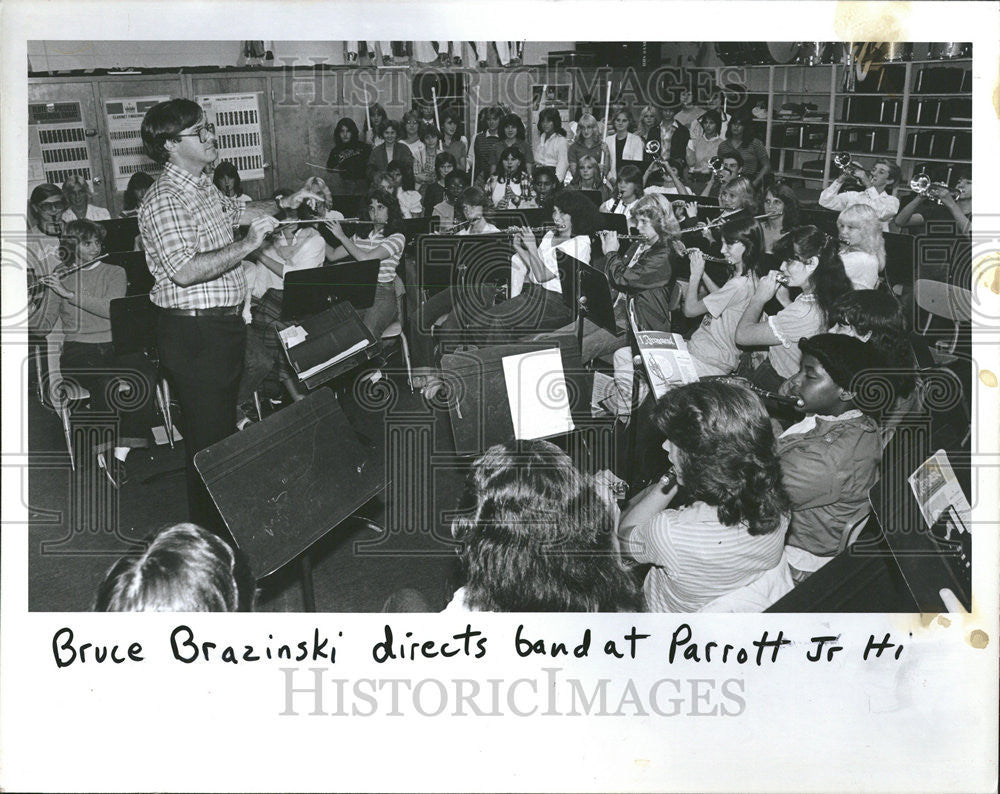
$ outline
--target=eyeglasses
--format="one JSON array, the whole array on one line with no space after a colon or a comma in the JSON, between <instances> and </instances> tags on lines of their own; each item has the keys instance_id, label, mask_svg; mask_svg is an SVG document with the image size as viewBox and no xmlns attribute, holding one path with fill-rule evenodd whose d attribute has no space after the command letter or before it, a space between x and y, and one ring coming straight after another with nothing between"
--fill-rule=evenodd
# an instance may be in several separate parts
<instances>
[{"instance_id":1,"label":"eyeglasses","mask_svg":"<svg viewBox=\"0 0 1000 794\"><path fill-rule=\"evenodd\" d=\"M38 205L38 212L55 213L61 213L65 211L67 207L67 203L60 201L56 202L44 202Z\"/></svg>"},{"instance_id":2,"label":"eyeglasses","mask_svg":"<svg viewBox=\"0 0 1000 794\"><path fill-rule=\"evenodd\" d=\"M195 131L190 133L181 133L176 135L175 137L198 137L202 143L208 142L209 138L215 134L215 125L211 123L205 123Z\"/></svg>"}]
</instances>

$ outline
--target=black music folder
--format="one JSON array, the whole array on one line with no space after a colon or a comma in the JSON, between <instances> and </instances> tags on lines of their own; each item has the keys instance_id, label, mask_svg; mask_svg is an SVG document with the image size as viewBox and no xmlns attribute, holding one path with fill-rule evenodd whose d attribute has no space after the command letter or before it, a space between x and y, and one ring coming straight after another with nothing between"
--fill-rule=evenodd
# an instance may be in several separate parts
<instances>
[{"instance_id":1,"label":"black music folder","mask_svg":"<svg viewBox=\"0 0 1000 794\"><path fill-rule=\"evenodd\" d=\"M322 389L194 455L194 463L238 547L246 554L255 579L271 574L301 554L385 488L384 450L361 443L331 391Z\"/></svg>"},{"instance_id":2,"label":"black music folder","mask_svg":"<svg viewBox=\"0 0 1000 794\"><path fill-rule=\"evenodd\" d=\"M130 252L135 250L135 239L139 234L137 216L114 218L95 222L104 228L105 232L104 248L108 253L123 252Z\"/></svg>"},{"instance_id":3,"label":"black music folder","mask_svg":"<svg viewBox=\"0 0 1000 794\"><path fill-rule=\"evenodd\" d=\"M299 379L311 390L374 356L377 351L377 341L350 304L345 302L334 305L325 311L302 320L279 331L279 340L288 360Z\"/></svg>"}]
</instances>

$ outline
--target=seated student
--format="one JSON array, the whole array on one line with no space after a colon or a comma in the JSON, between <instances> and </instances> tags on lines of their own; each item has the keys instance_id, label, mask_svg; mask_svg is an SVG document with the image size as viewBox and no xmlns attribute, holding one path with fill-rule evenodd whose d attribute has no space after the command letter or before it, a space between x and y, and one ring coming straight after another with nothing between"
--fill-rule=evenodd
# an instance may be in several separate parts
<instances>
[{"instance_id":1,"label":"seated student","mask_svg":"<svg viewBox=\"0 0 1000 794\"><path fill-rule=\"evenodd\" d=\"M722 252L727 261L729 277L720 288L704 272L704 256L697 248L689 251L690 273L683 300L683 309L686 317L704 316L700 326L695 330L688 343L688 351L699 377L731 374L739 364L740 352L735 341L735 327L754 292L762 262L761 233L757 223L751 216L739 216L722 226ZM631 347L622 347L615 352L613 361L617 394L617 416L623 419L630 417L633 399L634 375ZM643 402L649 393L645 380L640 382L639 404Z\"/></svg>"},{"instance_id":2,"label":"seated student","mask_svg":"<svg viewBox=\"0 0 1000 794\"><path fill-rule=\"evenodd\" d=\"M641 599L628 572L619 563L613 549L614 517L591 478L578 471L567 454L548 441L513 441L491 447L473 464L467 491L471 496L469 509L452 521L452 535L464 543L460 555L467 583L457 591L444 612L608 612L641 610Z\"/></svg>"},{"instance_id":3,"label":"seated student","mask_svg":"<svg viewBox=\"0 0 1000 794\"><path fill-rule=\"evenodd\" d=\"M238 171L234 165L227 161L222 161L215 168L213 172L213 182L223 195L237 200L244 204L249 203L252 199L242 191L242 184Z\"/></svg>"},{"instance_id":4,"label":"seated student","mask_svg":"<svg viewBox=\"0 0 1000 794\"><path fill-rule=\"evenodd\" d=\"M892 402L885 414L880 418L883 431L883 443L888 444L894 428L905 414L919 408L919 395L915 389L917 364L910 338L910 327L901 304L894 295L882 290L854 290L841 298L835 305L831 317L830 333L840 333L857 338L871 346L890 368L882 376L892 387ZM781 391L786 392L790 384L787 380Z\"/></svg>"},{"instance_id":5,"label":"seated student","mask_svg":"<svg viewBox=\"0 0 1000 794\"><path fill-rule=\"evenodd\" d=\"M423 196L428 187L434 183L437 177L436 168L436 157L442 152L440 142L441 135L439 130L431 124L423 124L420 129L420 139L422 146L419 152L415 157L413 166L416 188Z\"/></svg>"},{"instance_id":6,"label":"seated student","mask_svg":"<svg viewBox=\"0 0 1000 794\"><path fill-rule=\"evenodd\" d=\"M940 170L931 171L934 182L925 193L916 193L908 204L900 210L894 221L895 225L916 234L924 233L927 221L952 221L958 234L968 234L971 229L972 201L972 183L971 174L967 167L954 169L954 188L949 189L942 172L946 166L940 165Z\"/></svg>"},{"instance_id":7,"label":"seated student","mask_svg":"<svg viewBox=\"0 0 1000 794\"><path fill-rule=\"evenodd\" d=\"M445 198L446 190L446 177L455 170L456 166L455 158L448 152L441 152L436 155L434 165L435 181L426 186L423 201L425 215L429 216L433 215L434 208Z\"/></svg>"},{"instance_id":8,"label":"seated student","mask_svg":"<svg viewBox=\"0 0 1000 794\"><path fill-rule=\"evenodd\" d=\"M782 557L788 523L789 500L783 486L771 423L760 399L747 386L724 382L698 382L673 388L656 405L652 419L666 437L664 444L676 476L676 483L666 491L663 478L630 500L622 514L616 531L622 556L652 566L645 580L644 590L648 610L664 612L698 612L717 598L753 582L784 564ZM692 503L671 510L670 506L682 486Z\"/></svg>"},{"instance_id":9,"label":"seated student","mask_svg":"<svg viewBox=\"0 0 1000 794\"><path fill-rule=\"evenodd\" d=\"M711 177L701 193L702 197L719 199L721 192L727 183L739 176L743 166L742 156L736 150L721 157L723 166L717 171L713 171Z\"/></svg>"},{"instance_id":10,"label":"seated student","mask_svg":"<svg viewBox=\"0 0 1000 794\"><path fill-rule=\"evenodd\" d=\"M90 203L91 188L83 177L78 175L72 175L67 177L62 186L63 195L68 206L62 216L62 220L67 223L76 220L102 221L111 219L109 210Z\"/></svg>"},{"instance_id":11,"label":"seated student","mask_svg":"<svg viewBox=\"0 0 1000 794\"><path fill-rule=\"evenodd\" d=\"M601 176L599 164L597 160L591 156L585 155L578 161L576 174L571 183L572 187L579 190L598 191L605 200L609 194L605 181Z\"/></svg>"},{"instance_id":12,"label":"seated student","mask_svg":"<svg viewBox=\"0 0 1000 794\"><path fill-rule=\"evenodd\" d=\"M569 169L575 178L578 167L579 160L584 156L588 155L594 158L600 166L602 178L608 175L611 167L611 156L607 145L601 137L597 119L588 112L581 115L577 123L575 137L568 147L568 159Z\"/></svg>"},{"instance_id":13,"label":"seated student","mask_svg":"<svg viewBox=\"0 0 1000 794\"><path fill-rule=\"evenodd\" d=\"M404 170L409 170L412 175L413 161L413 156L410 148L400 141L401 129L400 123L393 120L387 120L383 124L379 132L384 141L373 147L368 163L367 174L370 184L374 187L378 186L375 180L376 174L386 172L390 162L399 162Z\"/></svg>"},{"instance_id":14,"label":"seated student","mask_svg":"<svg viewBox=\"0 0 1000 794\"><path fill-rule=\"evenodd\" d=\"M120 217L134 217L137 215L139 206L147 190L153 185L154 181L153 177L143 171L137 171L130 178L123 196L123 208Z\"/></svg>"},{"instance_id":15,"label":"seated student","mask_svg":"<svg viewBox=\"0 0 1000 794\"><path fill-rule=\"evenodd\" d=\"M518 209L525 202L530 193L529 179L523 152L519 147L507 147L499 155L499 165L497 170L487 181L484 189L488 202L498 210Z\"/></svg>"},{"instance_id":16,"label":"seated student","mask_svg":"<svg viewBox=\"0 0 1000 794\"><path fill-rule=\"evenodd\" d=\"M693 195L693 191L681 180L680 169L685 168L683 159L675 161L668 159L656 159L650 164L643 175L644 189L645 193L664 193L684 195Z\"/></svg>"},{"instance_id":17,"label":"seated student","mask_svg":"<svg viewBox=\"0 0 1000 794\"><path fill-rule=\"evenodd\" d=\"M422 200L420 194L415 188L412 170L408 169L405 163L398 161L391 161L383 177L379 177L372 183L394 195L399 205L402 217L406 219L420 217L422 213Z\"/></svg>"},{"instance_id":18,"label":"seated student","mask_svg":"<svg viewBox=\"0 0 1000 794\"><path fill-rule=\"evenodd\" d=\"M180 523L158 530L143 554L124 556L110 568L99 588L94 608L98 612L253 612L255 584L243 556L214 534L194 524Z\"/></svg>"},{"instance_id":19,"label":"seated student","mask_svg":"<svg viewBox=\"0 0 1000 794\"><path fill-rule=\"evenodd\" d=\"M667 235L673 217L669 203L660 196L648 196L636 203L634 216L643 241L632 245L622 254L617 233L610 231L599 231L598 235L606 258L605 267L611 287L615 292L614 310L618 333L614 335L585 318L581 357L584 363L609 354L622 347L627 326L627 302L634 298L637 323L642 330L670 331L670 299L674 281ZM571 323L556 331L536 338L549 338L554 335L576 335L576 323Z\"/></svg>"},{"instance_id":20,"label":"seated student","mask_svg":"<svg viewBox=\"0 0 1000 794\"><path fill-rule=\"evenodd\" d=\"M548 166L536 164L532 177L531 189L531 196L521 202L520 209L537 208L543 208L551 210L553 197L562 189L554 168Z\"/></svg>"},{"instance_id":21,"label":"seated student","mask_svg":"<svg viewBox=\"0 0 1000 794\"><path fill-rule=\"evenodd\" d=\"M90 392L89 407L96 414L112 412L119 416L119 435L110 460L105 458L106 447L95 448L100 465L116 488L126 482L125 461L131 448L146 447L152 422L152 392L156 377L152 366L140 353L124 356L116 355L113 348L110 315L110 301L125 296L127 283L124 270L118 266L94 260L101 255L106 231L98 224L84 219L65 223L60 243L63 262L56 270L41 277L39 283L50 293L40 309L29 320L31 331L39 335L48 335L57 321L61 322L64 339L59 359L60 375L81 385ZM88 266L61 277L68 269L93 262ZM114 389L116 382L124 386L123 390Z\"/></svg>"},{"instance_id":22,"label":"seated student","mask_svg":"<svg viewBox=\"0 0 1000 794\"><path fill-rule=\"evenodd\" d=\"M335 248L327 247L327 259L335 261L349 256L357 261L376 259L381 261L374 304L365 312L364 322L377 340L382 334L398 317L397 288L402 292L402 284L396 273L405 245L405 238L402 232L402 216L396 198L386 191L377 189L370 192L367 198L368 215L372 223L371 231L365 235L360 230L348 238L337 220L327 220L326 225L341 244Z\"/></svg>"},{"instance_id":23,"label":"seated student","mask_svg":"<svg viewBox=\"0 0 1000 794\"><path fill-rule=\"evenodd\" d=\"M787 184L779 181L770 186L765 192L764 201L764 213L769 216L762 221L762 228L764 235L764 249L766 253L771 253L778 240L799 225L800 207L798 198L794 192Z\"/></svg>"},{"instance_id":24,"label":"seated student","mask_svg":"<svg viewBox=\"0 0 1000 794\"><path fill-rule=\"evenodd\" d=\"M731 374L738 366L740 355L736 338L736 328L756 290L759 274L763 264L763 234L757 221L749 216L741 216L725 223L722 227L722 253L728 263L729 279L721 286L717 286L705 272L704 255L697 248L690 251L690 277L685 292L683 309L686 317L705 317L688 342L688 349L699 377ZM702 286L707 293L700 297Z\"/></svg>"},{"instance_id":25,"label":"seated student","mask_svg":"<svg viewBox=\"0 0 1000 794\"><path fill-rule=\"evenodd\" d=\"M872 346L843 334L820 334L800 341L801 363L787 393L802 400L805 419L787 429L777 440L783 483L791 501L792 515L787 541L789 562L795 581L801 581L846 547L848 531L869 511L868 492L877 480L882 449L878 427L874 418L865 414L856 400L857 389L864 384L858 377L866 370L877 370L886 364Z\"/></svg>"},{"instance_id":26,"label":"seated student","mask_svg":"<svg viewBox=\"0 0 1000 794\"><path fill-rule=\"evenodd\" d=\"M633 220L632 213L637 203L644 195L642 176L637 166L627 164L620 169L617 181L616 195L603 202L599 208L600 212L625 215L627 228L631 229L635 225Z\"/></svg>"},{"instance_id":27,"label":"seated student","mask_svg":"<svg viewBox=\"0 0 1000 794\"><path fill-rule=\"evenodd\" d=\"M736 344L746 347L767 347L766 358L755 366L750 378L759 386L768 390L775 390L799 369L800 352L795 340L827 330L834 303L852 289L837 251L837 241L814 226L801 226L780 241L774 253L783 261L779 272L772 271L759 280L755 292L736 327ZM777 295L784 308L773 316L764 315L764 305ZM789 300L789 289L801 289L800 294L793 300Z\"/></svg>"},{"instance_id":28,"label":"seated student","mask_svg":"<svg viewBox=\"0 0 1000 794\"><path fill-rule=\"evenodd\" d=\"M462 215L459 200L463 192L468 186L468 177L464 172L452 170L445 178L445 191L441 201L432 208L432 217L439 219L441 231L446 231L464 219Z\"/></svg>"},{"instance_id":29,"label":"seated student","mask_svg":"<svg viewBox=\"0 0 1000 794\"><path fill-rule=\"evenodd\" d=\"M872 289L877 285L879 274L885 269L885 248L882 228L877 215L871 207L863 204L853 204L841 211L837 220L837 224L840 246L840 257L847 275L855 289Z\"/></svg>"},{"instance_id":30,"label":"seated student","mask_svg":"<svg viewBox=\"0 0 1000 794\"><path fill-rule=\"evenodd\" d=\"M884 231L888 231L888 223L899 213L899 201L893 192L901 177L899 166L889 160L883 158L876 160L870 173L860 169L855 170L854 174L864 187L863 191L840 191L850 173L843 172L825 189L821 193L818 200L820 206L838 212L854 204L865 204L872 208L882 223Z\"/></svg>"},{"instance_id":31,"label":"seated student","mask_svg":"<svg viewBox=\"0 0 1000 794\"><path fill-rule=\"evenodd\" d=\"M502 163L506 149L514 147L519 153L519 158L523 164L524 171L530 177L533 161L532 149L526 140L526 131L522 120L514 113L509 113L501 119L499 129L501 134L500 145L493 150L495 161L491 164L493 175L503 174Z\"/></svg>"}]
</instances>

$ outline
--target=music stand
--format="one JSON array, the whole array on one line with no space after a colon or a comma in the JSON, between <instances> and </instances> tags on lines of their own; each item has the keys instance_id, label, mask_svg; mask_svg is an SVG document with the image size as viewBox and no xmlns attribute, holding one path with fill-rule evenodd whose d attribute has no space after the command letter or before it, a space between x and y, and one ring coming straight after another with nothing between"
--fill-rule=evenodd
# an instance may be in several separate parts
<instances>
[{"instance_id":1,"label":"music stand","mask_svg":"<svg viewBox=\"0 0 1000 794\"><path fill-rule=\"evenodd\" d=\"M612 213L602 212L598 214L599 217L598 230L614 231L620 235L624 235L628 234L627 220L625 215L620 213Z\"/></svg>"},{"instance_id":2,"label":"music stand","mask_svg":"<svg viewBox=\"0 0 1000 794\"><path fill-rule=\"evenodd\" d=\"M584 319L588 319L613 335L618 336L619 332L614 314L614 301L612 297L612 290L607 275L598 269L579 262L576 272L576 280L577 286L576 299L578 311L577 322L577 338L582 350Z\"/></svg>"},{"instance_id":3,"label":"music stand","mask_svg":"<svg viewBox=\"0 0 1000 794\"><path fill-rule=\"evenodd\" d=\"M594 204L595 208L600 206L603 202L603 196L601 190L580 190L580 193L583 195Z\"/></svg>"},{"instance_id":4,"label":"music stand","mask_svg":"<svg viewBox=\"0 0 1000 794\"><path fill-rule=\"evenodd\" d=\"M577 429L589 422L589 407L593 384L593 375L583 367L579 347L574 336L559 336L547 341L532 341L446 354L442 358L441 364L446 383L453 384L449 402L449 416L457 455L477 456L493 445L506 442L515 436L502 361L503 357L559 347L561 356L571 414Z\"/></svg>"},{"instance_id":5,"label":"music stand","mask_svg":"<svg viewBox=\"0 0 1000 794\"><path fill-rule=\"evenodd\" d=\"M95 222L105 229L104 249L109 253L130 252L135 249L135 239L139 234L137 216L130 217L109 219Z\"/></svg>"},{"instance_id":6,"label":"music stand","mask_svg":"<svg viewBox=\"0 0 1000 794\"><path fill-rule=\"evenodd\" d=\"M245 553L255 579L265 578L299 557L305 611L315 612L311 563L307 554L313 545L342 524L386 487L384 450L379 446L362 444L333 395L328 389L320 389L263 420L195 454L194 464L238 548Z\"/></svg>"},{"instance_id":7,"label":"music stand","mask_svg":"<svg viewBox=\"0 0 1000 794\"><path fill-rule=\"evenodd\" d=\"M418 236L416 248L417 286L430 296L450 287L489 283L495 284L499 288L509 288L511 277L511 258L513 254L513 244L508 235L437 235L427 234Z\"/></svg>"},{"instance_id":8,"label":"music stand","mask_svg":"<svg viewBox=\"0 0 1000 794\"><path fill-rule=\"evenodd\" d=\"M354 218L359 217L364 203L364 196L360 195L344 195L332 195L331 209L340 213L346 218Z\"/></svg>"},{"instance_id":9,"label":"music stand","mask_svg":"<svg viewBox=\"0 0 1000 794\"><path fill-rule=\"evenodd\" d=\"M486 214L487 220L501 230L513 226L527 226L532 227L552 223L552 211L544 208L525 208L514 210L498 210Z\"/></svg>"},{"instance_id":10,"label":"music stand","mask_svg":"<svg viewBox=\"0 0 1000 794\"><path fill-rule=\"evenodd\" d=\"M109 252L106 262L120 267L125 271L127 280L127 295L143 295L148 294L156 282L148 268L145 252L128 250L124 252Z\"/></svg>"},{"instance_id":11,"label":"music stand","mask_svg":"<svg viewBox=\"0 0 1000 794\"><path fill-rule=\"evenodd\" d=\"M347 260L333 265L290 271L284 275L281 316L283 320L292 320L318 314L338 302L347 301L360 312L371 307L374 303L380 262L374 259L361 261Z\"/></svg>"}]
</instances>

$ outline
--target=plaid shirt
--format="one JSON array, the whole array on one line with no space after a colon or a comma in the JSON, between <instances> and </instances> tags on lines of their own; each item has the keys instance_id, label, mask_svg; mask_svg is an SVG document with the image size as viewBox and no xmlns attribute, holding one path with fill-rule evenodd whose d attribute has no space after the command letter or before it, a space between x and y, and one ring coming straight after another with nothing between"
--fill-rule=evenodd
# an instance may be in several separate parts
<instances>
[{"instance_id":1,"label":"plaid shirt","mask_svg":"<svg viewBox=\"0 0 1000 794\"><path fill-rule=\"evenodd\" d=\"M204 173L197 178L169 163L144 198L138 214L138 222L149 269L155 280L150 296L153 303L163 308L190 309L236 306L242 303L247 293L247 284L243 268L238 266L212 280L184 287L172 280L173 276L197 254L215 251L233 242L233 225L237 223L243 210L243 203L224 196Z\"/></svg>"}]
</instances>

